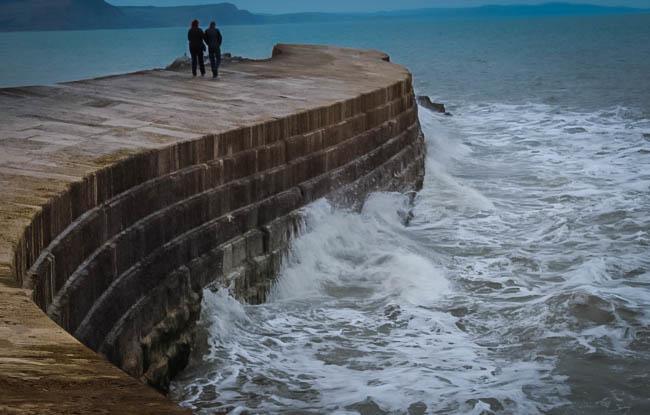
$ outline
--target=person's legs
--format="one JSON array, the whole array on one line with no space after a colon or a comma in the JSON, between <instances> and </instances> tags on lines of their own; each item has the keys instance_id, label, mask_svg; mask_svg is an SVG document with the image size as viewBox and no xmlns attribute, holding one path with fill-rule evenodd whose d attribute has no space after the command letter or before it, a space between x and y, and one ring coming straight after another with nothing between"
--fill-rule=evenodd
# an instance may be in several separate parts
<instances>
[{"instance_id":1,"label":"person's legs","mask_svg":"<svg viewBox=\"0 0 650 415\"><path fill-rule=\"evenodd\" d=\"M197 74L197 63L198 57L196 53L192 52L191 51L191 56L192 72L193 76L196 76Z\"/></svg>"},{"instance_id":2,"label":"person's legs","mask_svg":"<svg viewBox=\"0 0 650 415\"><path fill-rule=\"evenodd\" d=\"M216 78L218 74L217 60L215 51L210 49L209 54L209 58L213 75L213 78Z\"/></svg>"},{"instance_id":3,"label":"person's legs","mask_svg":"<svg viewBox=\"0 0 650 415\"><path fill-rule=\"evenodd\" d=\"M221 50L219 49L218 48L215 52L216 68L216 72L215 70L216 75L214 76L218 76L219 69L221 62Z\"/></svg>"},{"instance_id":4,"label":"person's legs","mask_svg":"<svg viewBox=\"0 0 650 415\"><path fill-rule=\"evenodd\" d=\"M199 62L199 66L200 70L202 76L204 76L206 71L205 70L204 57L203 52L201 52L197 54Z\"/></svg>"}]
</instances>

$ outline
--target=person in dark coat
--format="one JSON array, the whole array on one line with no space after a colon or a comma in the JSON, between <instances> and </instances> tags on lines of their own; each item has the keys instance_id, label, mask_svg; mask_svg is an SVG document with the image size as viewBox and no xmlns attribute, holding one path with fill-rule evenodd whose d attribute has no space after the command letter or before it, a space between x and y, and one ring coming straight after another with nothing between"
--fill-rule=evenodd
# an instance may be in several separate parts
<instances>
[{"instance_id":1,"label":"person in dark coat","mask_svg":"<svg viewBox=\"0 0 650 415\"><path fill-rule=\"evenodd\" d=\"M197 76L197 63L200 69L201 76L205 75L204 55L205 47L204 40L205 36L204 32L200 29L198 20L194 20L191 25L191 27L188 32L188 38L192 64L192 72L193 76Z\"/></svg>"},{"instance_id":2,"label":"person in dark coat","mask_svg":"<svg viewBox=\"0 0 650 415\"><path fill-rule=\"evenodd\" d=\"M221 46L223 38L220 31L216 28L216 24L214 21L210 23L210 27L205 31L205 42L208 46L208 50L209 58L213 75L213 78L217 78L218 76L219 67L221 62Z\"/></svg>"}]
</instances>

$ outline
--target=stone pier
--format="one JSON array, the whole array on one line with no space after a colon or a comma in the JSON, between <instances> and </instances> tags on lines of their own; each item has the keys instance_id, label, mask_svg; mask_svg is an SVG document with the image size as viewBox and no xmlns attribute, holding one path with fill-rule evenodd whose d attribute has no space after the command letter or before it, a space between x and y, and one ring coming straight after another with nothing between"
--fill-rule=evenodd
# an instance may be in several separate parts
<instances>
[{"instance_id":1,"label":"stone pier","mask_svg":"<svg viewBox=\"0 0 650 415\"><path fill-rule=\"evenodd\" d=\"M51 86L0 89L0 413L69 414L75 413L158 414L186 413L153 388L164 392L173 376L187 364L203 290L208 285L231 286L240 299L254 303L264 301L296 223L296 210L322 197L347 205L361 202L371 190L410 191L422 186L425 151L409 72L379 52L312 46L278 45L269 60L226 64L218 81L191 77L188 73L155 70Z\"/></svg>"}]
</instances>

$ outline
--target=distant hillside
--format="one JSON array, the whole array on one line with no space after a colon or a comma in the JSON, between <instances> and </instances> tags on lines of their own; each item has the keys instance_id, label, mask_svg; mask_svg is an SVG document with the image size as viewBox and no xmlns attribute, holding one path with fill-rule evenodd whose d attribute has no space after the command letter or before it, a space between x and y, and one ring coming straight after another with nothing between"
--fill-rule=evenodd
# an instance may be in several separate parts
<instances>
[{"instance_id":1,"label":"distant hillside","mask_svg":"<svg viewBox=\"0 0 650 415\"><path fill-rule=\"evenodd\" d=\"M199 19L204 25L213 20L218 21L221 25L244 24L258 24L264 22L262 16L256 15L245 10L238 9L235 5L228 3L220 3L222 4L171 7L120 7L121 12L125 15L129 25L143 27L159 27L188 26L193 19Z\"/></svg>"},{"instance_id":2,"label":"distant hillside","mask_svg":"<svg viewBox=\"0 0 650 415\"><path fill-rule=\"evenodd\" d=\"M4 31L19 30L49 30L72 29L90 29L106 27L112 27L124 18L122 11L118 8L107 3L103 0L0 0L0 30Z\"/></svg>"},{"instance_id":3,"label":"distant hillside","mask_svg":"<svg viewBox=\"0 0 650 415\"><path fill-rule=\"evenodd\" d=\"M102 0L0 0L0 31L37 30L54 30L157 27L188 26L191 20L197 18L204 24L214 19L221 25L250 24L297 23L359 20L400 17L419 18L480 18L522 16L585 15L639 13L650 13L650 10L619 7L608 7L562 3L551 3L538 5L488 6L464 8L439 8L371 13L342 14L330 13L299 13L278 15L254 14L248 11L238 9L235 5L228 3L207 5L169 7L115 7Z\"/></svg>"},{"instance_id":4,"label":"distant hillside","mask_svg":"<svg viewBox=\"0 0 650 415\"><path fill-rule=\"evenodd\" d=\"M263 18L228 3L200 6L166 7L115 7L102 0L0 0L0 31L39 30L70 30L122 28L188 26L192 19L198 18L205 22L216 19L220 24L249 24L262 23Z\"/></svg>"},{"instance_id":5,"label":"distant hillside","mask_svg":"<svg viewBox=\"0 0 650 415\"><path fill-rule=\"evenodd\" d=\"M643 9L623 7L600 6L585 4L557 3L547 3L536 5L489 5L476 7L460 8L433 8L410 10L380 12L373 15L386 17L395 16L447 17L498 17L521 16L555 16L588 15L626 14L639 13L650 13L650 9Z\"/></svg>"}]
</instances>

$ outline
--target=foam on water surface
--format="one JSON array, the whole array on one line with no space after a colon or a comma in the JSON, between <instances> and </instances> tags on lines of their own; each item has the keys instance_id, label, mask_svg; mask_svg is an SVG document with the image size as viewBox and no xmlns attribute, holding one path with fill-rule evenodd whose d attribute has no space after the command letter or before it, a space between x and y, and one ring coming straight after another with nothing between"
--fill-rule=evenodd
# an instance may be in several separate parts
<instances>
[{"instance_id":1,"label":"foam on water surface","mask_svg":"<svg viewBox=\"0 0 650 415\"><path fill-rule=\"evenodd\" d=\"M579 113L537 104L518 105L486 104L466 106L453 117L438 117L421 109L421 119L428 141L427 178L413 206L400 194L374 194L359 213L336 210L322 200L304 210L304 229L293 245L267 304L251 306L238 303L224 290L205 293L202 322L204 349L197 351L193 365L175 385L174 397L198 412L381 414L424 413L641 413L648 408L647 372L650 367L650 187L649 143L641 133L650 129L650 122L621 107L594 113ZM414 218L405 226L402 213L412 208Z\"/></svg>"}]
</instances>

